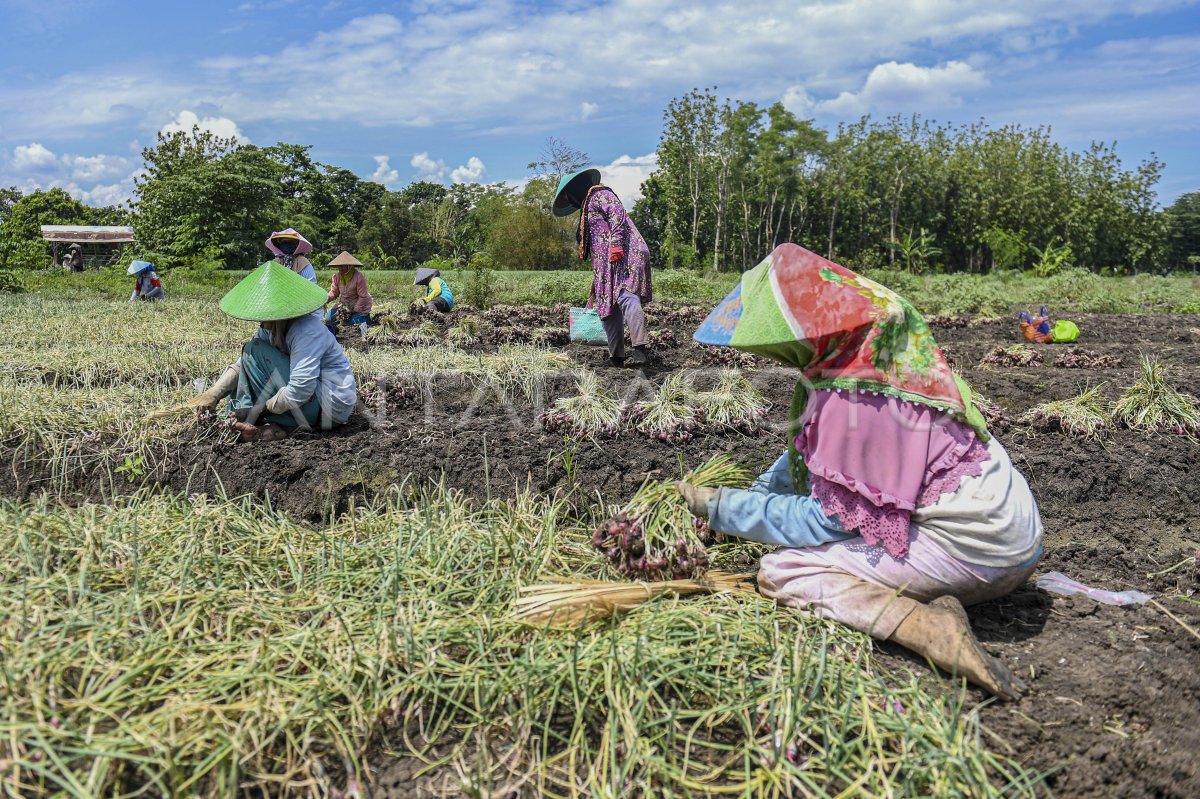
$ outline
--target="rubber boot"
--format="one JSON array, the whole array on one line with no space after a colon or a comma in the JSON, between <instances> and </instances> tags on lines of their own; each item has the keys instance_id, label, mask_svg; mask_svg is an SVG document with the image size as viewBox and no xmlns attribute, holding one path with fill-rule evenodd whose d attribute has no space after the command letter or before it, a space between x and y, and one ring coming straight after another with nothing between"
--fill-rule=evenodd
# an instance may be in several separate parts
<instances>
[{"instance_id":1,"label":"rubber boot","mask_svg":"<svg viewBox=\"0 0 1200 799\"><path fill-rule=\"evenodd\" d=\"M645 346L634 346L632 352L625 360L625 365L636 367L645 365L648 361L648 357Z\"/></svg>"},{"instance_id":2,"label":"rubber boot","mask_svg":"<svg viewBox=\"0 0 1200 799\"><path fill-rule=\"evenodd\" d=\"M947 672L963 676L970 682L1005 700L1016 700L1027 687L1002 662L986 653L972 632L964 608L954 596L942 596L927 604L917 603L914 609L900 624L889 639L923 656Z\"/></svg>"}]
</instances>

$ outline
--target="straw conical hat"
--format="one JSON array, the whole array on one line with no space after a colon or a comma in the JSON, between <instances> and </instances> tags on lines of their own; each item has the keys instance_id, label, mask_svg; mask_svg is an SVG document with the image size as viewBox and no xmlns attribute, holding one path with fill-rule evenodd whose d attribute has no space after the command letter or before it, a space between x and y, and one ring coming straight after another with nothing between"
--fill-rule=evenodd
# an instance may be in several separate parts
<instances>
[{"instance_id":1,"label":"straw conical hat","mask_svg":"<svg viewBox=\"0 0 1200 799\"><path fill-rule=\"evenodd\" d=\"M144 260L133 260L127 270L127 274L134 275L139 274L143 271L154 268L153 267L152 263Z\"/></svg>"},{"instance_id":2,"label":"straw conical hat","mask_svg":"<svg viewBox=\"0 0 1200 799\"><path fill-rule=\"evenodd\" d=\"M334 267L339 267L345 265L360 267L364 266L361 262L347 251L342 251L340 254L330 261L329 266Z\"/></svg>"},{"instance_id":3,"label":"straw conical hat","mask_svg":"<svg viewBox=\"0 0 1200 799\"><path fill-rule=\"evenodd\" d=\"M251 321L274 321L301 317L321 307L326 301L327 297L325 290L288 268L274 261L267 261L236 284L221 300L219 306L222 311L236 318Z\"/></svg>"}]
</instances>

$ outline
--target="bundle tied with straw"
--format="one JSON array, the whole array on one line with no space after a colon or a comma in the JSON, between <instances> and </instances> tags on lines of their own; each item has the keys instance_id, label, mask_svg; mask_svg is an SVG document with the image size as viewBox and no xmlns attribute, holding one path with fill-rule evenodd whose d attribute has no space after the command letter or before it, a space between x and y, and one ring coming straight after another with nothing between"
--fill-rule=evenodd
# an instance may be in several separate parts
<instances>
[{"instance_id":1,"label":"bundle tied with straw","mask_svg":"<svg viewBox=\"0 0 1200 799\"><path fill-rule=\"evenodd\" d=\"M204 403L205 399L204 395L200 394L183 403L150 412L143 417L141 424L145 426L162 420L189 412L199 407Z\"/></svg>"},{"instance_id":2,"label":"bundle tied with straw","mask_svg":"<svg viewBox=\"0 0 1200 799\"><path fill-rule=\"evenodd\" d=\"M582 626L593 621L612 617L635 608L648 601L665 595L682 596L738 591L754 592L753 574L712 571L701 577L659 582L627 582L558 578L551 578L550 582L519 588L520 595L515 604L515 619L532 625L547 625Z\"/></svg>"},{"instance_id":3,"label":"bundle tied with straw","mask_svg":"<svg viewBox=\"0 0 1200 799\"><path fill-rule=\"evenodd\" d=\"M622 613L661 595L682 596L699 593L715 593L744 587L751 575L709 570L708 547L718 539L702 520L694 518L672 481L647 481L615 515L599 525L591 540L621 576L641 578L637 582L605 581L556 578L550 583L523 587L516 608L517 619L538 623L553 622L577 624ZM749 472L726 456L718 456L682 477L686 482L703 487L743 485L750 480Z\"/></svg>"}]
</instances>

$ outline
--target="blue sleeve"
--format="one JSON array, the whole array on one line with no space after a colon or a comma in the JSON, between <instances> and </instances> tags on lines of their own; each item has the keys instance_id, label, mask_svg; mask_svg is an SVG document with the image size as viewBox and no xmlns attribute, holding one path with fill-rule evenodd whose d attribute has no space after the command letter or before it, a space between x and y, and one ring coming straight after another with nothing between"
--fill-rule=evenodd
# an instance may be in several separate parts
<instances>
[{"instance_id":1,"label":"blue sleeve","mask_svg":"<svg viewBox=\"0 0 1200 799\"><path fill-rule=\"evenodd\" d=\"M808 495L773 493L765 490L721 488L709 504L709 525L714 531L770 545L790 547L808 547L853 537L853 533L846 532L836 520L825 515L819 501Z\"/></svg>"},{"instance_id":2,"label":"blue sleeve","mask_svg":"<svg viewBox=\"0 0 1200 799\"><path fill-rule=\"evenodd\" d=\"M321 323L310 325L296 323L288 330L287 339L290 355L290 375L288 383L284 390L286 399L291 407L299 407L313 397L319 387L321 371L321 360L327 346L326 336L330 335ZM303 317L306 321L312 317Z\"/></svg>"},{"instance_id":3,"label":"blue sleeve","mask_svg":"<svg viewBox=\"0 0 1200 799\"><path fill-rule=\"evenodd\" d=\"M305 265L305 267L298 273L303 277L315 284L318 283L314 268L311 262L310 262Z\"/></svg>"},{"instance_id":4,"label":"blue sleeve","mask_svg":"<svg viewBox=\"0 0 1200 799\"><path fill-rule=\"evenodd\" d=\"M790 472L789 453L785 450L783 454L762 474L752 482L748 490L758 493L795 494Z\"/></svg>"}]
</instances>

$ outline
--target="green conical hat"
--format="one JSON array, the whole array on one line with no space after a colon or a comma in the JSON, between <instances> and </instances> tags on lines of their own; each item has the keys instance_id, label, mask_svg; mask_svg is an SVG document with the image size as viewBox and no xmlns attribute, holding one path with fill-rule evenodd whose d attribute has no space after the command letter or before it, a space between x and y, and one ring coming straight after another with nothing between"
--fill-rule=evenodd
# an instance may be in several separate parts
<instances>
[{"instance_id":1,"label":"green conical hat","mask_svg":"<svg viewBox=\"0 0 1200 799\"><path fill-rule=\"evenodd\" d=\"M236 318L251 321L274 321L301 317L321 307L327 300L326 291L287 267L273 261L268 261L253 271L232 288L220 301L219 306L222 311Z\"/></svg>"},{"instance_id":2,"label":"green conical hat","mask_svg":"<svg viewBox=\"0 0 1200 799\"><path fill-rule=\"evenodd\" d=\"M561 178L552 205L554 216L568 216L576 210L568 203L564 192L568 185L577 179L586 183L590 187L600 183L602 177L598 169L590 168L566 175Z\"/></svg>"}]
</instances>

